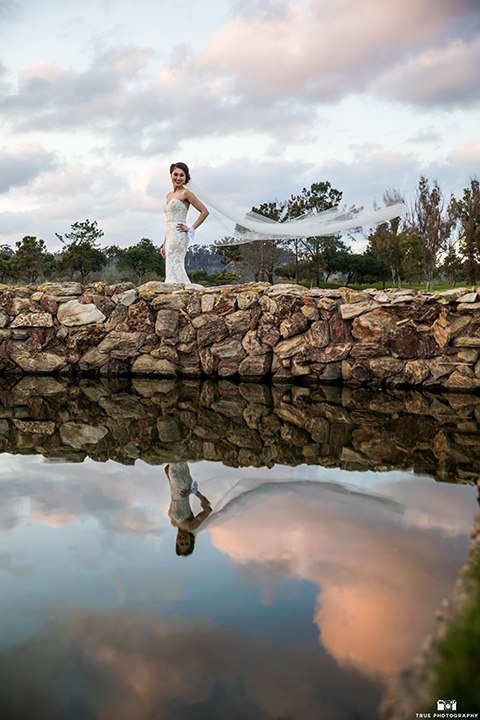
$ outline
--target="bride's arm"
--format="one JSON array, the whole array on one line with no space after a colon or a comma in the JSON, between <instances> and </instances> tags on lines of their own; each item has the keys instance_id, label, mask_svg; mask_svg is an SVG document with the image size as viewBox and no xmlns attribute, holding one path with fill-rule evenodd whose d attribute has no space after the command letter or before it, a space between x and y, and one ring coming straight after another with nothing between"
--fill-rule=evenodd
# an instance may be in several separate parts
<instances>
[{"instance_id":1,"label":"bride's arm","mask_svg":"<svg viewBox=\"0 0 480 720\"><path fill-rule=\"evenodd\" d=\"M199 211L200 215L199 216L192 226L195 231L198 227L205 221L209 214L208 210L205 206L194 194L194 193L186 189L186 199L195 209Z\"/></svg>"}]
</instances>

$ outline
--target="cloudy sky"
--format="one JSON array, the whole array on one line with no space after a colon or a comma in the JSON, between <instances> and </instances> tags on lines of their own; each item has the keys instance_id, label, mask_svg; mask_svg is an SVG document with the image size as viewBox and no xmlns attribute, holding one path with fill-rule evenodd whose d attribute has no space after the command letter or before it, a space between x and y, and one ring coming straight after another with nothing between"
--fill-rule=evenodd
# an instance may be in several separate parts
<instances>
[{"instance_id":1,"label":"cloudy sky","mask_svg":"<svg viewBox=\"0 0 480 720\"><path fill-rule=\"evenodd\" d=\"M65 233L74 221L96 220L105 233L105 244L129 245L146 236L161 244L164 232L163 201L169 187L168 165L173 161L187 161L197 182L223 200L243 209L276 198L283 199L316 181L329 180L349 202L368 205L387 188L396 187L412 198L420 174L439 181L446 195L461 192L480 166L480 0L210 0L201 3L188 0L83 0L80 4L53 0L0 0L0 243L13 244L27 234L43 237L51 250L59 248L55 233ZM207 222L198 237L199 242L211 242L225 233L214 221Z\"/></svg>"}]
</instances>

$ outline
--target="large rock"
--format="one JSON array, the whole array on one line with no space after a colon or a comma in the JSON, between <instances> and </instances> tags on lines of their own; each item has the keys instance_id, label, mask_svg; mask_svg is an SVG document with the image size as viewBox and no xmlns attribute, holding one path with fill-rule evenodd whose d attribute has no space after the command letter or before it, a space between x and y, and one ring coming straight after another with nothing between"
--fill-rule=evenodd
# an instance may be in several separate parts
<instances>
[{"instance_id":1,"label":"large rock","mask_svg":"<svg viewBox=\"0 0 480 720\"><path fill-rule=\"evenodd\" d=\"M244 310L239 310L225 316L225 322L231 335L236 336L244 336L249 329L251 317L250 311Z\"/></svg>"},{"instance_id":2,"label":"large rock","mask_svg":"<svg viewBox=\"0 0 480 720\"><path fill-rule=\"evenodd\" d=\"M211 347L212 354L223 360L238 362L244 359L246 355L246 353L239 340L233 338L229 338L221 342L213 344Z\"/></svg>"},{"instance_id":3,"label":"large rock","mask_svg":"<svg viewBox=\"0 0 480 720\"><path fill-rule=\"evenodd\" d=\"M354 337L361 341L376 342L387 340L392 330L396 325L398 318L393 314L391 314L381 309L377 309L372 311L354 319L352 326L352 333Z\"/></svg>"},{"instance_id":4,"label":"large rock","mask_svg":"<svg viewBox=\"0 0 480 720\"><path fill-rule=\"evenodd\" d=\"M146 333L152 333L155 327L155 323L153 313L146 302L143 299L128 307L128 312L125 321L129 328L135 331L138 331Z\"/></svg>"},{"instance_id":5,"label":"large rock","mask_svg":"<svg viewBox=\"0 0 480 720\"><path fill-rule=\"evenodd\" d=\"M168 338L172 337L176 337L178 333L179 317L177 311L165 309L158 311L155 326L155 331L157 335Z\"/></svg>"},{"instance_id":6,"label":"large rock","mask_svg":"<svg viewBox=\"0 0 480 720\"><path fill-rule=\"evenodd\" d=\"M114 330L107 335L98 346L98 351L116 359L123 359L135 356L145 339L145 333L141 332L123 332Z\"/></svg>"},{"instance_id":7,"label":"large rock","mask_svg":"<svg viewBox=\"0 0 480 720\"><path fill-rule=\"evenodd\" d=\"M60 435L62 442L76 449L81 449L86 445L95 445L108 434L108 429L102 425L97 425L93 426L82 422L69 421L60 426Z\"/></svg>"},{"instance_id":8,"label":"large rock","mask_svg":"<svg viewBox=\"0 0 480 720\"><path fill-rule=\"evenodd\" d=\"M240 364L238 370L239 374L244 377L255 376L261 377L269 373L271 365L271 354L265 355L251 355L245 358Z\"/></svg>"},{"instance_id":9,"label":"large rock","mask_svg":"<svg viewBox=\"0 0 480 720\"><path fill-rule=\"evenodd\" d=\"M48 313L28 313L26 314L21 314L16 316L10 326L11 328L24 327L53 327L53 317Z\"/></svg>"},{"instance_id":10,"label":"large rock","mask_svg":"<svg viewBox=\"0 0 480 720\"><path fill-rule=\"evenodd\" d=\"M31 353L28 352L23 342L17 342L13 341L11 346L10 353L10 359L14 362L24 371L30 373L51 373L56 372L65 367L66 363L65 358L51 352Z\"/></svg>"},{"instance_id":11,"label":"large rock","mask_svg":"<svg viewBox=\"0 0 480 720\"><path fill-rule=\"evenodd\" d=\"M105 315L93 304L83 304L76 300L72 300L63 304L58 308L57 317L60 323L69 327L79 326L94 323L101 323L106 319Z\"/></svg>"},{"instance_id":12,"label":"large rock","mask_svg":"<svg viewBox=\"0 0 480 720\"><path fill-rule=\"evenodd\" d=\"M52 296L70 296L81 295L83 290L81 284L77 282L46 282L39 286L38 290Z\"/></svg>"},{"instance_id":13,"label":"large rock","mask_svg":"<svg viewBox=\"0 0 480 720\"><path fill-rule=\"evenodd\" d=\"M149 355L142 355L136 359L132 366L132 372L136 374L145 375L177 375L177 368L172 362L166 359L157 359Z\"/></svg>"},{"instance_id":14,"label":"large rock","mask_svg":"<svg viewBox=\"0 0 480 720\"><path fill-rule=\"evenodd\" d=\"M212 313L198 316L192 320L192 324L197 331L197 340L199 348L223 340L228 334L228 330L224 319Z\"/></svg>"},{"instance_id":15,"label":"large rock","mask_svg":"<svg viewBox=\"0 0 480 720\"><path fill-rule=\"evenodd\" d=\"M279 328L282 336L285 339L301 334L308 328L308 321L304 314L300 311L294 313L282 321Z\"/></svg>"}]
</instances>

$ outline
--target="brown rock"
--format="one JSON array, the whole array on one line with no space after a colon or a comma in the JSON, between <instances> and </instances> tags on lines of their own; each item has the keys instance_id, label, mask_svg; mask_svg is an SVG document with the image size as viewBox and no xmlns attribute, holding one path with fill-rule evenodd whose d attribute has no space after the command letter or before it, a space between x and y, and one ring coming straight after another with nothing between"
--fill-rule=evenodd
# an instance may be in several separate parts
<instances>
[{"instance_id":1,"label":"brown rock","mask_svg":"<svg viewBox=\"0 0 480 720\"><path fill-rule=\"evenodd\" d=\"M55 354L47 352L32 354L28 352L23 342L17 342L13 341L11 345L9 354L11 360L17 364L23 371L34 374L37 373L48 373L55 372L66 366L65 358Z\"/></svg>"},{"instance_id":2,"label":"brown rock","mask_svg":"<svg viewBox=\"0 0 480 720\"><path fill-rule=\"evenodd\" d=\"M242 341L242 345L248 355L256 356L260 356L265 354L267 350L269 350L268 346L263 345L259 340L257 331L253 330L249 330L245 335Z\"/></svg>"},{"instance_id":3,"label":"brown rock","mask_svg":"<svg viewBox=\"0 0 480 720\"><path fill-rule=\"evenodd\" d=\"M238 373L239 366L238 362L233 361L229 360L220 360L218 367L218 375L221 377L230 377Z\"/></svg>"},{"instance_id":4,"label":"brown rock","mask_svg":"<svg viewBox=\"0 0 480 720\"><path fill-rule=\"evenodd\" d=\"M359 360L355 362L352 368L352 377L360 382L366 382L370 380L372 376L368 361L363 361Z\"/></svg>"},{"instance_id":5,"label":"brown rock","mask_svg":"<svg viewBox=\"0 0 480 720\"><path fill-rule=\"evenodd\" d=\"M403 326L396 330L391 339L391 350L400 357L405 358L413 358L418 357L419 343L419 337L420 337L414 328L407 326Z\"/></svg>"},{"instance_id":6,"label":"brown rock","mask_svg":"<svg viewBox=\"0 0 480 720\"><path fill-rule=\"evenodd\" d=\"M153 313L146 302L142 299L137 302L129 306L125 322L131 330L138 331L145 333L149 333L153 332L155 325Z\"/></svg>"},{"instance_id":7,"label":"brown rock","mask_svg":"<svg viewBox=\"0 0 480 720\"><path fill-rule=\"evenodd\" d=\"M108 318L105 323L105 329L109 332L117 328L119 324L123 323L126 318L128 312L128 308L123 305L117 305Z\"/></svg>"},{"instance_id":8,"label":"brown rock","mask_svg":"<svg viewBox=\"0 0 480 720\"><path fill-rule=\"evenodd\" d=\"M45 294L43 294L39 301L39 305L47 312L53 315L55 315L57 311L58 305L55 299Z\"/></svg>"},{"instance_id":9,"label":"brown rock","mask_svg":"<svg viewBox=\"0 0 480 720\"><path fill-rule=\"evenodd\" d=\"M150 355L154 358L159 359L166 359L174 364L178 363L179 359L178 353L175 348L169 345L163 344L161 346L151 351Z\"/></svg>"},{"instance_id":10,"label":"brown rock","mask_svg":"<svg viewBox=\"0 0 480 720\"><path fill-rule=\"evenodd\" d=\"M407 382L412 385L418 385L423 383L428 377L430 373L428 362L424 360L413 360L407 362L405 365L404 372Z\"/></svg>"},{"instance_id":11,"label":"brown rock","mask_svg":"<svg viewBox=\"0 0 480 720\"><path fill-rule=\"evenodd\" d=\"M225 322L231 335L239 335L243 336L249 330L251 315L248 310L239 310L230 314L225 317Z\"/></svg>"},{"instance_id":12,"label":"brown rock","mask_svg":"<svg viewBox=\"0 0 480 720\"><path fill-rule=\"evenodd\" d=\"M319 348L307 347L300 354L301 361L320 363L324 363L337 362L345 359L350 353L351 347L351 343L344 343L346 344L332 345L325 348ZM278 351L276 347L274 351Z\"/></svg>"},{"instance_id":13,"label":"brown rock","mask_svg":"<svg viewBox=\"0 0 480 720\"><path fill-rule=\"evenodd\" d=\"M99 344L105 336L105 330L100 326L91 326L72 331L66 335L65 340L66 347L70 350L83 354L90 348Z\"/></svg>"},{"instance_id":14,"label":"brown rock","mask_svg":"<svg viewBox=\"0 0 480 720\"><path fill-rule=\"evenodd\" d=\"M218 357L222 360L239 362L245 358L246 353L239 340L233 338L229 338L218 343L213 344L211 348L212 354Z\"/></svg>"},{"instance_id":15,"label":"brown rock","mask_svg":"<svg viewBox=\"0 0 480 720\"><path fill-rule=\"evenodd\" d=\"M354 337L361 341L372 342L385 342L396 325L397 319L396 317L381 309L377 309L354 319L352 326L352 333Z\"/></svg>"},{"instance_id":16,"label":"brown rock","mask_svg":"<svg viewBox=\"0 0 480 720\"><path fill-rule=\"evenodd\" d=\"M245 358L240 364L238 370L239 374L245 377L252 376L256 376L260 377L268 374L270 370L272 357L271 354L265 355L251 355Z\"/></svg>"},{"instance_id":17,"label":"brown rock","mask_svg":"<svg viewBox=\"0 0 480 720\"><path fill-rule=\"evenodd\" d=\"M198 352L202 369L206 375L212 375L216 373L218 366L219 360L218 356L214 356L211 351L210 347L201 347Z\"/></svg>"},{"instance_id":18,"label":"brown rock","mask_svg":"<svg viewBox=\"0 0 480 720\"><path fill-rule=\"evenodd\" d=\"M475 389L480 387L480 379L476 377L470 377L464 374L458 369L451 374L443 384L446 389L453 390L457 390L466 391Z\"/></svg>"},{"instance_id":19,"label":"brown rock","mask_svg":"<svg viewBox=\"0 0 480 720\"><path fill-rule=\"evenodd\" d=\"M346 320L350 320L370 311L373 306L373 302L367 301L369 302L361 302L350 304L344 304L340 306L340 312L342 319Z\"/></svg>"},{"instance_id":20,"label":"brown rock","mask_svg":"<svg viewBox=\"0 0 480 720\"><path fill-rule=\"evenodd\" d=\"M214 307L216 315L222 315L227 314L233 312L236 308L236 299L235 295L231 294L222 294L220 298L216 302Z\"/></svg>"},{"instance_id":21,"label":"brown rock","mask_svg":"<svg viewBox=\"0 0 480 720\"><path fill-rule=\"evenodd\" d=\"M145 339L145 333L139 332L122 332L115 330L107 335L98 346L98 350L102 353L108 354L115 359L123 359L135 356Z\"/></svg>"},{"instance_id":22,"label":"brown rock","mask_svg":"<svg viewBox=\"0 0 480 720\"><path fill-rule=\"evenodd\" d=\"M376 358L372 358L369 363L370 369L375 377L382 379L395 375L402 372L404 365L403 361L397 358L387 357L380 357ZM428 368L427 373L428 375Z\"/></svg>"},{"instance_id":23,"label":"brown rock","mask_svg":"<svg viewBox=\"0 0 480 720\"><path fill-rule=\"evenodd\" d=\"M280 332L282 337L286 339L303 333L308 328L308 320L302 312L297 311L282 321L280 325Z\"/></svg>"},{"instance_id":24,"label":"brown rock","mask_svg":"<svg viewBox=\"0 0 480 720\"><path fill-rule=\"evenodd\" d=\"M274 348L274 352L282 359L291 357L297 353L301 352L305 346L305 335L298 335L294 337L280 342L276 344Z\"/></svg>"},{"instance_id":25,"label":"brown rock","mask_svg":"<svg viewBox=\"0 0 480 720\"><path fill-rule=\"evenodd\" d=\"M53 317L48 313L29 313L27 314L21 314L16 316L10 326L12 329L18 327L53 327Z\"/></svg>"},{"instance_id":26,"label":"brown rock","mask_svg":"<svg viewBox=\"0 0 480 720\"><path fill-rule=\"evenodd\" d=\"M257 326L258 336L262 342L269 346L273 347L280 339L281 335L274 317L271 313L264 313L260 319Z\"/></svg>"},{"instance_id":27,"label":"brown rock","mask_svg":"<svg viewBox=\"0 0 480 720\"><path fill-rule=\"evenodd\" d=\"M306 338L308 343L315 347L324 347L328 345L330 339L329 322L322 320L313 322L308 333L307 332Z\"/></svg>"},{"instance_id":28,"label":"brown rock","mask_svg":"<svg viewBox=\"0 0 480 720\"><path fill-rule=\"evenodd\" d=\"M80 370L96 370L100 369L103 365L107 363L109 359L108 355L99 351L97 347L93 347L85 353L80 359L78 365Z\"/></svg>"},{"instance_id":29,"label":"brown rock","mask_svg":"<svg viewBox=\"0 0 480 720\"><path fill-rule=\"evenodd\" d=\"M332 343L344 343L352 341L351 328L351 323L344 321L338 312L329 320L329 328L330 338Z\"/></svg>"},{"instance_id":30,"label":"brown rock","mask_svg":"<svg viewBox=\"0 0 480 720\"><path fill-rule=\"evenodd\" d=\"M432 328L433 335L439 347L444 347L449 344L450 340L456 335L464 330L470 324L470 318L463 316L459 316L444 309L433 323Z\"/></svg>"},{"instance_id":31,"label":"brown rock","mask_svg":"<svg viewBox=\"0 0 480 720\"><path fill-rule=\"evenodd\" d=\"M376 357L385 356L387 350L384 344L373 342L360 342L352 345L351 356L355 358L361 358Z\"/></svg>"},{"instance_id":32,"label":"brown rock","mask_svg":"<svg viewBox=\"0 0 480 720\"><path fill-rule=\"evenodd\" d=\"M197 353L193 353L195 354L181 355L179 357L179 366L181 374L187 376L199 376L201 373L201 367L199 357Z\"/></svg>"},{"instance_id":33,"label":"brown rock","mask_svg":"<svg viewBox=\"0 0 480 720\"><path fill-rule=\"evenodd\" d=\"M157 359L149 355L140 355L133 364L131 369L133 374L144 375L177 375L177 368L173 363L166 359Z\"/></svg>"},{"instance_id":34,"label":"brown rock","mask_svg":"<svg viewBox=\"0 0 480 720\"><path fill-rule=\"evenodd\" d=\"M204 347L210 344L223 340L228 334L228 330L226 325L224 319L213 314L205 314L193 319L191 324L197 329L197 340L199 347Z\"/></svg>"}]
</instances>

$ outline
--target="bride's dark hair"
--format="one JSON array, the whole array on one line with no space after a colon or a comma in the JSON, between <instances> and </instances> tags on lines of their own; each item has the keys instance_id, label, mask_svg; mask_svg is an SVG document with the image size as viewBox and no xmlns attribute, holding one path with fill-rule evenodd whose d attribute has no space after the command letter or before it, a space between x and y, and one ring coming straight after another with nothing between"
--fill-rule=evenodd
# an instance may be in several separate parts
<instances>
[{"instance_id":1,"label":"bride's dark hair","mask_svg":"<svg viewBox=\"0 0 480 720\"><path fill-rule=\"evenodd\" d=\"M179 168L180 169L184 172L186 177L185 184L187 184L190 180L191 179L189 169L187 165L185 163L181 162L176 162L178 163L173 163L170 167L170 174L173 174L172 173L175 168Z\"/></svg>"}]
</instances>

